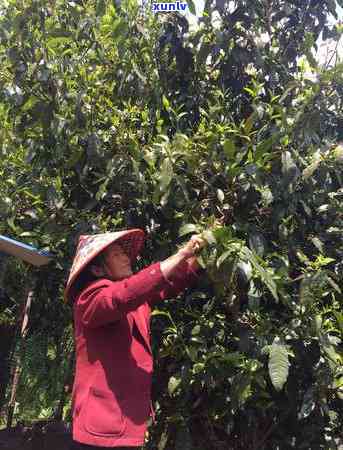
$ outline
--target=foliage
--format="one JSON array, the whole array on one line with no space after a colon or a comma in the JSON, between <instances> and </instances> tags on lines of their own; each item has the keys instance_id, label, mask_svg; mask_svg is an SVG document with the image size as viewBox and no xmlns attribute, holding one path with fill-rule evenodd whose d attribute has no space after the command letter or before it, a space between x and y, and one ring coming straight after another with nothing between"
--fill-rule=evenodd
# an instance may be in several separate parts
<instances>
[{"instance_id":1,"label":"foliage","mask_svg":"<svg viewBox=\"0 0 343 450\"><path fill-rule=\"evenodd\" d=\"M281 1L206 1L200 28L190 33L186 19L178 14L153 15L132 0L122 2L14 0L5 4L0 20L0 115L3 123L0 133L0 232L56 253L56 263L40 272L25 349L16 417L26 419L53 413L69 376L71 312L60 300L79 234L139 226L148 233L147 243L137 268L168 256L194 232L202 233L209 244L198 259L206 269L196 287L158 307L153 316L155 367L154 397L158 421L151 428L147 448L163 450L182 448L213 449L339 448L342 423L342 287L343 226L342 193L343 65L339 60L320 67L312 55L318 36L338 40L342 29L328 24L329 13L336 17L336 3L331 0ZM7 272L3 284L19 307L30 271L18 281L18 267Z\"/></svg>"}]
</instances>

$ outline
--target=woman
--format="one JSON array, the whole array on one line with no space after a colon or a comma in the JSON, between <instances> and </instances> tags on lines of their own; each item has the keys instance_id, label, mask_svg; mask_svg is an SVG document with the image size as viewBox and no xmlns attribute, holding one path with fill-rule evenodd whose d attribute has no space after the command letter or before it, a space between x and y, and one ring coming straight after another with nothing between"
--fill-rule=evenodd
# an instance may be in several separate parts
<instances>
[{"instance_id":1,"label":"woman","mask_svg":"<svg viewBox=\"0 0 343 450\"><path fill-rule=\"evenodd\" d=\"M152 264L133 275L131 267L141 250L145 237L144 232L138 228L119 232L88 236L81 236L65 291L65 300L73 301L76 353L76 369L73 390L73 437L75 449L124 448L138 448L143 444L147 419L153 412L151 402L151 381L153 366L150 338L150 317L151 309L156 302L175 296L194 283L199 277L199 265L194 254L207 243L198 235L193 236L187 244L166 260Z\"/></svg>"}]
</instances>

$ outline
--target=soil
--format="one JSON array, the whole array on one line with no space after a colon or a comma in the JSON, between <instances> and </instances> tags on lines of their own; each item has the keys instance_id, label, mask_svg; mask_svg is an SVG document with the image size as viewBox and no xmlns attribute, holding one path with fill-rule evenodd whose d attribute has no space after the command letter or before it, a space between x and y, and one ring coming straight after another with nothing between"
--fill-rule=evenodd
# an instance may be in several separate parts
<instances>
[{"instance_id":1,"label":"soil","mask_svg":"<svg viewBox=\"0 0 343 450\"><path fill-rule=\"evenodd\" d=\"M9 429L8 428L0 430L0 450L70 450L72 447L72 441L70 427L67 423L62 422L44 420L38 421L28 426L21 424Z\"/></svg>"}]
</instances>

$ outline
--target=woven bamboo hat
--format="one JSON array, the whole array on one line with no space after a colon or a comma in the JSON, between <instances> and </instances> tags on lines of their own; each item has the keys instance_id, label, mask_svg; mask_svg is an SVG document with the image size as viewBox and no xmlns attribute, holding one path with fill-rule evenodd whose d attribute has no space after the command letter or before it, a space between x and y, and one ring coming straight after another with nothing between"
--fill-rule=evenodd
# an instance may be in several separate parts
<instances>
[{"instance_id":1,"label":"woven bamboo hat","mask_svg":"<svg viewBox=\"0 0 343 450\"><path fill-rule=\"evenodd\" d=\"M115 232L92 235L82 235L80 236L76 252L65 289L64 300L67 303L71 288L80 274L92 260L112 244L116 242L122 246L130 258L132 264L135 261L140 252L145 240L145 234L143 230L139 229L132 229Z\"/></svg>"}]
</instances>

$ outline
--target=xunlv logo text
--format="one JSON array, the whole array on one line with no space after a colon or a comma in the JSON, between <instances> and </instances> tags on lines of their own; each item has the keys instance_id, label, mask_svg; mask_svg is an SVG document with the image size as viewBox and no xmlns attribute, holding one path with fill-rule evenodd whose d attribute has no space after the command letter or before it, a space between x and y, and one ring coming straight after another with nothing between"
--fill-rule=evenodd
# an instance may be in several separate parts
<instances>
[{"instance_id":1,"label":"xunlv logo text","mask_svg":"<svg viewBox=\"0 0 343 450\"><path fill-rule=\"evenodd\" d=\"M187 7L187 3L179 2L175 2L173 3L153 3L152 6L152 10L153 12L164 11L185 11L186 7Z\"/></svg>"}]
</instances>

